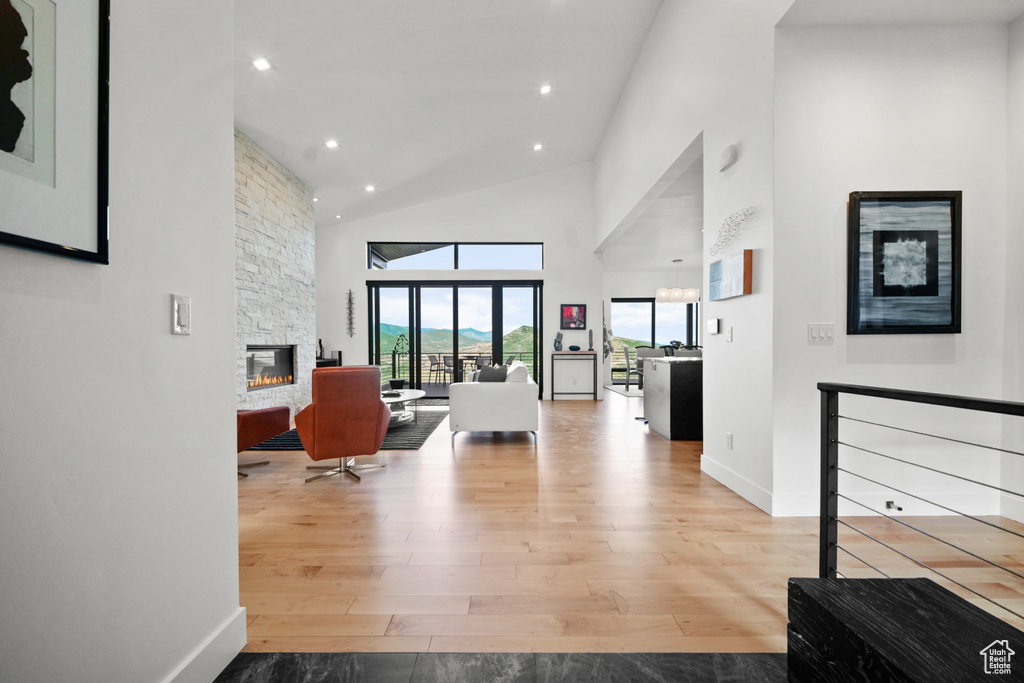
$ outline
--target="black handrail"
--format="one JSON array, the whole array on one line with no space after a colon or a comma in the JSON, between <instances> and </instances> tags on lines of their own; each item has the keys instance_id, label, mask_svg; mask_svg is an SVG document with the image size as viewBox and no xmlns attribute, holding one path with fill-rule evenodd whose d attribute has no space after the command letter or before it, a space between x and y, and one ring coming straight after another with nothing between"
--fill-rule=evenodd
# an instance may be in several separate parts
<instances>
[{"instance_id":1,"label":"black handrail","mask_svg":"<svg viewBox=\"0 0 1024 683\"><path fill-rule=\"evenodd\" d=\"M825 392L834 392L948 407L1015 416L1024 416L1024 404L1006 401L932 393L833 383L822 382L817 385L819 390Z\"/></svg>"},{"instance_id":2,"label":"black handrail","mask_svg":"<svg viewBox=\"0 0 1024 683\"><path fill-rule=\"evenodd\" d=\"M839 412L839 394L846 394L891 400L901 401L1003 415L1024 417L1024 403L856 385L822 382L816 385L821 394L820 441L820 474L821 478L819 556L819 578L837 578L838 525L838 496Z\"/></svg>"}]
</instances>

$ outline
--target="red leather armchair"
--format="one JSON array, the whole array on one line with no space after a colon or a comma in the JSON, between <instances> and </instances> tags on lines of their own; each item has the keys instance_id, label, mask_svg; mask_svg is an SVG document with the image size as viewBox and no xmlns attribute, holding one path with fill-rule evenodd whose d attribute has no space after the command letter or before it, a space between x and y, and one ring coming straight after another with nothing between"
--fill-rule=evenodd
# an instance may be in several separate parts
<instances>
[{"instance_id":1,"label":"red leather armchair","mask_svg":"<svg viewBox=\"0 0 1024 683\"><path fill-rule=\"evenodd\" d=\"M381 464L352 467L354 456L375 454L379 449L387 431L391 412L381 399L381 371L377 365L313 369L312 378L312 403L295 416L296 427L304 449L312 460L317 461L339 457L339 467L308 466L308 469L326 469L330 471L306 479L307 482L336 474L347 474L357 480L361 479L353 470L382 467L387 465Z\"/></svg>"},{"instance_id":2,"label":"red leather armchair","mask_svg":"<svg viewBox=\"0 0 1024 683\"><path fill-rule=\"evenodd\" d=\"M288 431L290 424L290 409L286 406L261 409L237 411L237 452L240 453L268 439ZM238 464L239 468L250 467L268 464L269 460ZM238 471L239 476L247 477L246 473Z\"/></svg>"}]
</instances>

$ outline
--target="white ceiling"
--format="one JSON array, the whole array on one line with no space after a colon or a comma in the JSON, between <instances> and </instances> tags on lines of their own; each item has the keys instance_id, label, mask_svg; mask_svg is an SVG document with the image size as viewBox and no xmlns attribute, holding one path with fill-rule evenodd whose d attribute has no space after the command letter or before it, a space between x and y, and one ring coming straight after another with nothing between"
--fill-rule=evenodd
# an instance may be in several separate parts
<instances>
[{"instance_id":1,"label":"white ceiling","mask_svg":"<svg viewBox=\"0 0 1024 683\"><path fill-rule=\"evenodd\" d=\"M781 25L878 25L1007 23L1024 14L1024 0L797 0L779 23Z\"/></svg>"},{"instance_id":2,"label":"white ceiling","mask_svg":"<svg viewBox=\"0 0 1024 683\"><path fill-rule=\"evenodd\" d=\"M306 183L317 197L316 224L320 227L412 205L591 160L662 0L259 0L235 0L235 115L237 127ZM254 58L266 57L274 68L261 73L251 65ZM542 97L539 87L551 83L552 92ZM327 139L337 139L338 149L326 149ZM363 189L370 183L377 188L372 194ZM532 151L537 142L544 144L542 152Z\"/></svg>"},{"instance_id":3,"label":"white ceiling","mask_svg":"<svg viewBox=\"0 0 1024 683\"><path fill-rule=\"evenodd\" d=\"M605 270L609 272L663 271L678 271L699 266L702 262L703 240L703 156L699 157L655 197L651 197L630 221L629 228L609 246L600 251ZM683 259L681 264L672 263L674 259Z\"/></svg>"}]
</instances>

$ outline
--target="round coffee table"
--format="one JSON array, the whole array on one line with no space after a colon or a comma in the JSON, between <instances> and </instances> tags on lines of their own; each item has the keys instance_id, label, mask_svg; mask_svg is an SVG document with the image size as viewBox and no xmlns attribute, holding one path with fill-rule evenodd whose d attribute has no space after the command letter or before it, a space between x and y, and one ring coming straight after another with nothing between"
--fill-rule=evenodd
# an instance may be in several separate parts
<instances>
[{"instance_id":1,"label":"round coffee table","mask_svg":"<svg viewBox=\"0 0 1024 683\"><path fill-rule=\"evenodd\" d=\"M399 396L382 396L382 401L389 406L392 412L389 424L389 428L408 423L416 418L416 411L407 409L406 405L424 397L427 393L423 390L405 389L398 391Z\"/></svg>"}]
</instances>

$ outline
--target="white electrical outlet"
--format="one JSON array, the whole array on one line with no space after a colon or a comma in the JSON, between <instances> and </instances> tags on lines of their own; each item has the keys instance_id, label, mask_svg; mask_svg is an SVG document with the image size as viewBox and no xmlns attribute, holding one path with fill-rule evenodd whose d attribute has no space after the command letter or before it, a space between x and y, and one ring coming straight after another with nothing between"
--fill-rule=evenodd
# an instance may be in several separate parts
<instances>
[{"instance_id":1,"label":"white electrical outlet","mask_svg":"<svg viewBox=\"0 0 1024 683\"><path fill-rule=\"evenodd\" d=\"M726 432L726 447L729 451L733 449L733 434L730 432Z\"/></svg>"}]
</instances>

